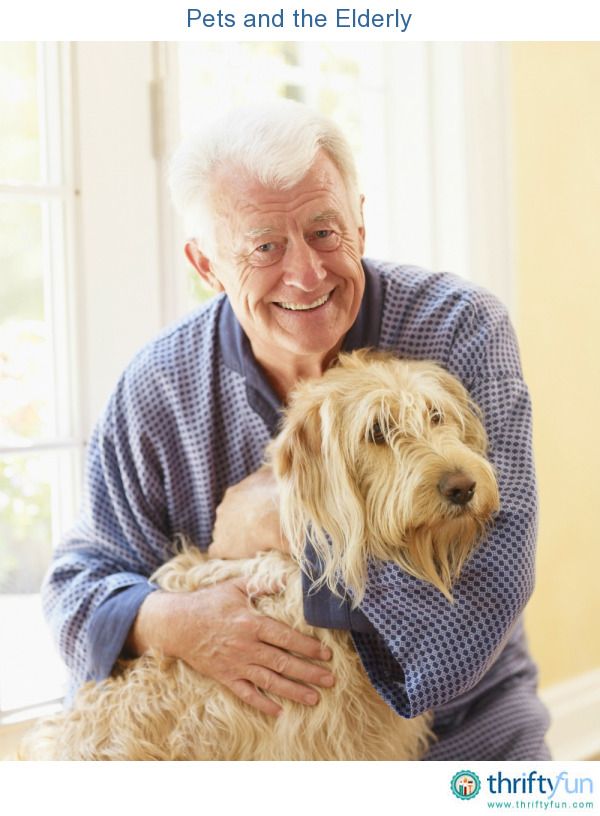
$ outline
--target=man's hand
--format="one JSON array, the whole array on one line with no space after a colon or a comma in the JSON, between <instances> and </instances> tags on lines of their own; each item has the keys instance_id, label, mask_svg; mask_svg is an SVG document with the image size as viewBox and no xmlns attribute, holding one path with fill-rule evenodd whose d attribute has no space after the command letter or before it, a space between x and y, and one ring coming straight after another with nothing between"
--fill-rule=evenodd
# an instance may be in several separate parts
<instances>
[{"instance_id":1,"label":"man's hand","mask_svg":"<svg viewBox=\"0 0 600 816\"><path fill-rule=\"evenodd\" d=\"M143 601L126 646L133 654L140 655L152 648L159 648L165 655L180 658L200 674L215 679L227 687L240 699L264 713L275 716L281 712L281 707L261 693L261 689L291 700L310 705L319 702L318 692L304 684L332 686L335 678L329 671L309 661L330 659L332 653L315 639L302 634L282 623L253 613L243 579L236 579L189 593L153 592Z\"/></svg>"},{"instance_id":2,"label":"man's hand","mask_svg":"<svg viewBox=\"0 0 600 816\"><path fill-rule=\"evenodd\" d=\"M213 541L208 550L209 557L232 559L252 557L259 551L278 549L284 552L289 552L289 546L281 531L279 513L279 500L276 482L270 467L264 466L257 471L227 490L221 503L217 508L215 525L213 531Z\"/></svg>"}]
</instances>

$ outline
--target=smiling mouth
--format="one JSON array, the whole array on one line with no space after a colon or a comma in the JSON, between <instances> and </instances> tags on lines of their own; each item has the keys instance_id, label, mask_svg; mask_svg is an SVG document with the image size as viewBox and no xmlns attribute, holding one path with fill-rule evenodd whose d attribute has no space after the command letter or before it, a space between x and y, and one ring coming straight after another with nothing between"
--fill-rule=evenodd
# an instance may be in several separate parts
<instances>
[{"instance_id":1,"label":"smiling mouth","mask_svg":"<svg viewBox=\"0 0 600 816\"><path fill-rule=\"evenodd\" d=\"M281 308L292 311L304 311L313 310L325 304L329 299L334 290L326 294L309 304L301 304L289 302L275 302L275 304Z\"/></svg>"}]
</instances>

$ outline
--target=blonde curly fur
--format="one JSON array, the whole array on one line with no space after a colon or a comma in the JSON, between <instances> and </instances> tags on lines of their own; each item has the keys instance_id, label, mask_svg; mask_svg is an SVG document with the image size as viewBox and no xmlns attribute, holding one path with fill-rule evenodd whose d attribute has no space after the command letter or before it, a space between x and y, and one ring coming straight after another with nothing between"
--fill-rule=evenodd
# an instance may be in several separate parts
<instances>
[{"instance_id":1,"label":"blonde curly fur","mask_svg":"<svg viewBox=\"0 0 600 816\"><path fill-rule=\"evenodd\" d=\"M433 584L451 601L451 585L498 507L498 493L493 470L485 458L486 438L477 410L460 383L434 363L401 361L386 353L362 351L343 356L321 379L301 383L291 399L282 431L267 452L280 488L282 525L292 548L291 558L278 552L259 553L255 558L236 561L211 559L186 542L179 554L158 570L152 579L166 591L190 591L235 577L247 578L250 587L271 584L278 592L252 597L252 610L282 621L330 646L333 656L327 665L337 679L332 689L320 689L321 702L313 707L278 698L284 713L274 719L243 703L224 686L191 670L184 662L153 653L119 664L115 675L98 684L88 683L78 692L72 709L40 723L26 738L19 753L21 759L80 760L400 760L421 758L432 738L430 713L410 719L401 718L378 696L361 665L348 632L311 627L304 621L300 568L311 569L304 561L304 542L308 537L318 554L323 572L314 578L339 594L341 580L358 604L364 595L369 558L393 560L413 576ZM441 494L439 483L447 473L469 473L477 484L472 500L463 505L454 504Z\"/></svg>"}]
</instances>

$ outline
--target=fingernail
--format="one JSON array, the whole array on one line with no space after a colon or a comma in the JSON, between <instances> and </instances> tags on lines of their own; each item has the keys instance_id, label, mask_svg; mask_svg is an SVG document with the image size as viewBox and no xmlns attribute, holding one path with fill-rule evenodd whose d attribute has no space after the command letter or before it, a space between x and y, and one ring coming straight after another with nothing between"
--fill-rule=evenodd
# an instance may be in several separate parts
<instances>
[{"instance_id":1,"label":"fingernail","mask_svg":"<svg viewBox=\"0 0 600 816\"><path fill-rule=\"evenodd\" d=\"M327 647L321 647L321 651L322 659L326 660L330 659L332 654L330 649Z\"/></svg>"},{"instance_id":2,"label":"fingernail","mask_svg":"<svg viewBox=\"0 0 600 816\"><path fill-rule=\"evenodd\" d=\"M305 702L309 704L315 704L317 703L319 698L317 694L314 692L312 692L305 695Z\"/></svg>"},{"instance_id":3,"label":"fingernail","mask_svg":"<svg viewBox=\"0 0 600 816\"><path fill-rule=\"evenodd\" d=\"M335 680L334 676L330 674L325 674L327 675L322 675L320 679L320 685L324 686L329 687L333 686Z\"/></svg>"}]
</instances>

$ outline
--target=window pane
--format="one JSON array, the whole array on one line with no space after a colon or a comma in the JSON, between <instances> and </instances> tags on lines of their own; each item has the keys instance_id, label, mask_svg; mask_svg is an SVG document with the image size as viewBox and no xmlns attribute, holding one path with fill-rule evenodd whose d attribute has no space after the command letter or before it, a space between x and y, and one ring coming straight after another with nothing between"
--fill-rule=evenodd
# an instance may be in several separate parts
<instances>
[{"instance_id":1,"label":"window pane","mask_svg":"<svg viewBox=\"0 0 600 816\"><path fill-rule=\"evenodd\" d=\"M0 278L0 324L12 319L42 320L44 315L43 307L42 248L42 207L38 204L13 201L0 203L0 267L2 271Z\"/></svg>"},{"instance_id":2,"label":"window pane","mask_svg":"<svg viewBox=\"0 0 600 816\"><path fill-rule=\"evenodd\" d=\"M57 454L6 455L0 458L0 593L34 593L38 591L51 554L51 505L52 501L51 486L54 482Z\"/></svg>"},{"instance_id":3,"label":"window pane","mask_svg":"<svg viewBox=\"0 0 600 816\"><path fill-rule=\"evenodd\" d=\"M297 45L293 43L273 43L191 43L178 45L182 131L186 133L202 125L206 120L206 112L210 111L211 119L233 106L251 103L254 99L263 101L281 96L295 96L297 83L296 78Z\"/></svg>"},{"instance_id":4,"label":"window pane","mask_svg":"<svg viewBox=\"0 0 600 816\"><path fill-rule=\"evenodd\" d=\"M44 312L44 256L48 252L43 248L47 207L39 204L16 202L0 204L0 263L3 273L0 277L0 446L8 446L50 437L52 433L52 370L50 346Z\"/></svg>"},{"instance_id":5,"label":"window pane","mask_svg":"<svg viewBox=\"0 0 600 816\"><path fill-rule=\"evenodd\" d=\"M0 47L0 128L0 180L5 181L38 182L40 178L40 120L38 102L38 60L36 44L30 43L2 43Z\"/></svg>"},{"instance_id":6,"label":"window pane","mask_svg":"<svg viewBox=\"0 0 600 816\"><path fill-rule=\"evenodd\" d=\"M50 560L53 542L73 523L74 496L65 495L72 491L79 464L79 453L76 449L32 454L13 454L0 457L0 652L2 659L0 678L0 711L6 712L64 696L66 670L53 645L50 633L42 615L39 590Z\"/></svg>"},{"instance_id":7,"label":"window pane","mask_svg":"<svg viewBox=\"0 0 600 816\"><path fill-rule=\"evenodd\" d=\"M369 122L365 115L363 98L367 86L370 104L379 107L383 104L383 89L381 85L381 72L379 66L382 50L380 44L364 43L360 50L345 43L321 44L318 54L313 51L313 60L318 60L319 72L319 88L315 100L315 105L321 112L330 117L341 127L359 163L364 150L372 147L370 141L372 129L377 126L377 122ZM381 95L381 99L374 100L374 95Z\"/></svg>"},{"instance_id":8,"label":"window pane","mask_svg":"<svg viewBox=\"0 0 600 816\"><path fill-rule=\"evenodd\" d=\"M0 595L0 649L2 653L2 671L0 675L0 710L4 713L64 697L66 684L66 670L53 645L42 613L39 595Z\"/></svg>"},{"instance_id":9,"label":"window pane","mask_svg":"<svg viewBox=\"0 0 600 816\"><path fill-rule=\"evenodd\" d=\"M53 539L58 534L52 529L66 522L61 510L65 498L62 494L69 486L64 474L78 454L68 451L0 456L0 653L2 657L2 670L0 674L0 708L5 712L62 696L65 670L52 645L50 634L43 618L38 593L50 559Z\"/></svg>"}]
</instances>

